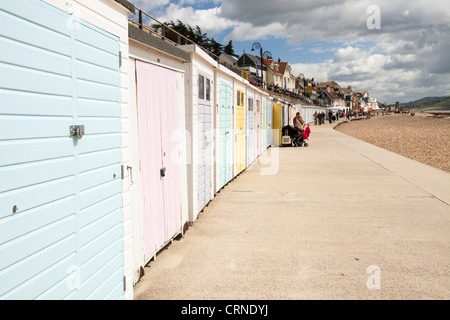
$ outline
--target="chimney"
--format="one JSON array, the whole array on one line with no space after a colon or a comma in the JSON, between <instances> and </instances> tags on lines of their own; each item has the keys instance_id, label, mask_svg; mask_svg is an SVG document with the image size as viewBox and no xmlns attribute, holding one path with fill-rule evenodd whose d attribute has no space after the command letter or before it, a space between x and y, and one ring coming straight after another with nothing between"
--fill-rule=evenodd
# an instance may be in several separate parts
<instances>
[{"instance_id":1,"label":"chimney","mask_svg":"<svg viewBox=\"0 0 450 320\"><path fill-rule=\"evenodd\" d=\"M329 94L331 91L331 89L329 85L327 85L326 90Z\"/></svg>"},{"instance_id":2,"label":"chimney","mask_svg":"<svg viewBox=\"0 0 450 320\"><path fill-rule=\"evenodd\" d=\"M352 90L352 86L348 86L348 89L351 90Z\"/></svg>"},{"instance_id":3,"label":"chimney","mask_svg":"<svg viewBox=\"0 0 450 320\"><path fill-rule=\"evenodd\" d=\"M278 59L278 63L281 63L281 59L279 57Z\"/></svg>"}]
</instances>

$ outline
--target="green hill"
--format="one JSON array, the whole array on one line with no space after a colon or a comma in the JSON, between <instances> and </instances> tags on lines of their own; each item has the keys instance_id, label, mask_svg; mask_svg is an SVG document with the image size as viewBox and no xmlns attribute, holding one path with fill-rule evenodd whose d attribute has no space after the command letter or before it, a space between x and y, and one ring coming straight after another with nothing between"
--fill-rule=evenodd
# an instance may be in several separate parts
<instances>
[{"instance_id":1,"label":"green hill","mask_svg":"<svg viewBox=\"0 0 450 320\"><path fill-rule=\"evenodd\" d=\"M424 98L408 103L401 103L400 105L400 109L413 109L422 111L441 110L450 110L450 96L446 96L448 97L428 97Z\"/></svg>"}]
</instances>

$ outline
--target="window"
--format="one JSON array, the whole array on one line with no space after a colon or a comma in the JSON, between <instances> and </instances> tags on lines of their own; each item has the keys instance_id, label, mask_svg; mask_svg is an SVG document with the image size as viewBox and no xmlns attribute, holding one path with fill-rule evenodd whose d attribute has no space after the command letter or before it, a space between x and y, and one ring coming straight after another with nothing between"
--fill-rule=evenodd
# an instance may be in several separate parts
<instances>
[{"instance_id":1,"label":"window","mask_svg":"<svg viewBox=\"0 0 450 320\"><path fill-rule=\"evenodd\" d=\"M200 75L199 76L198 81L199 93L198 91L199 97L199 99L203 99L205 98L204 91L205 93L204 82L204 76Z\"/></svg>"},{"instance_id":2,"label":"window","mask_svg":"<svg viewBox=\"0 0 450 320\"><path fill-rule=\"evenodd\" d=\"M211 100L210 91L211 93L211 83L209 79L206 79L206 100L209 101Z\"/></svg>"},{"instance_id":3,"label":"window","mask_svg":"<svg viewBox=\"0 0 450 320\"><path fill-rule=\"evenodd\" d=\"M236 100L237 106L240 106L241 104L241 100L240 91L237 91L237 99Z\"/></svg>"}]
</instances>

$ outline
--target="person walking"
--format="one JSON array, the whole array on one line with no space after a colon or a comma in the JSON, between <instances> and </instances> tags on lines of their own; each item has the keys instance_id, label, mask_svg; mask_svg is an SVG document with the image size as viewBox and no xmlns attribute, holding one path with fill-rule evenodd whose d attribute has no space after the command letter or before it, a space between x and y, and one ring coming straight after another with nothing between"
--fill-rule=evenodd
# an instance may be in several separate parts
<instances>
[{"instance_id":1,"label":"person walking","mask_svg":"<svg viewBox=\"0 0 450 320\"><path fill-rule=\"evenodd\" d=\"M314 125L317 125L318 117L317 111L316 111L313 116L314 118Z\"/></svg>"},{"instance_id":2,"label":"person walking","mask_svg":"<svg viewBox=\"0 0 450 320\"><path fill-rule=\"evenodd\" d=\"M328 112L328 116L329 124L332 124L332 118L333 114L331 110Z\"/></svg>"}]
</instances>

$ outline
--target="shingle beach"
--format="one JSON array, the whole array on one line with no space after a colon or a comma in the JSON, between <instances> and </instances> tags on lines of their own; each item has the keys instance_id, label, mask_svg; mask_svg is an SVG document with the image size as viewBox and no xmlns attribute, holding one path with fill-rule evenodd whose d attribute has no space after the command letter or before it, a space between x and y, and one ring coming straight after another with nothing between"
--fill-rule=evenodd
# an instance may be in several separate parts
<instances>
[{"instance_id":1,"label":"shingle beach","mask_svg":"<svg viewBox=\"0 0 450 320\"><path fill-rule=\"evenodd\" d=\"M335 129L338 131L388 150L439 169L450 172L450 117L442 118L436 118L419 114L414 117L408 114L390 114L383 117L381 114L368 120L351 121L340 125Z\"/></svg>"}]
</instances>

